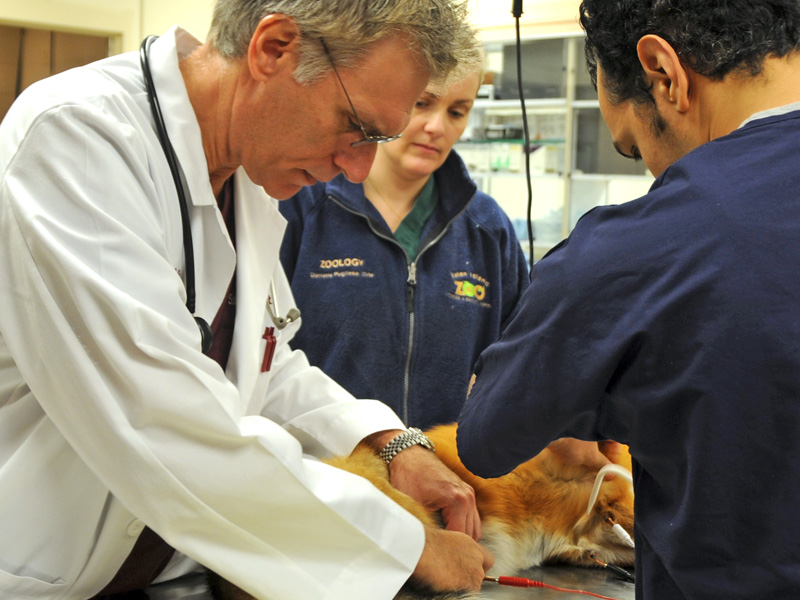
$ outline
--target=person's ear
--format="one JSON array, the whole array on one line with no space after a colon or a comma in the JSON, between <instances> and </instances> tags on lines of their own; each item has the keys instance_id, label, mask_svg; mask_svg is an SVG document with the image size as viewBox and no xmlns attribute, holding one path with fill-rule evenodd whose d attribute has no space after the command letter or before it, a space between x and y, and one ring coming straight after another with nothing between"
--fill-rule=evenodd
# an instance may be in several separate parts
<instances>
[{"instance_id":1,"label":"person's ear","mask_svg":"<svg viewBox=\"0 0 800 600\"><path fill-rule=\"evenodd\" d=\"M271 14L264 17L258 24L251 38L247 53L248 66L252 77L258 81L264 81L282 69L289 69L292 74L297 64L300 35L300 30L293 19L283 14Z\"/></svg>"},{"instance_id":2,"label":"person's ear","mask_svg":"<svg viewBox=\"0 0 800 600\"><path fill-rule=\"evenodd\" d=\"M651 34L641 38L637 45L638 56L646 76L652 85L651 92L654 98L658 98L673 106L679 112L684 112L688 110L691 98L690 78L686 68L671 45L662 38Z\"/></svg>"}]
</instances>

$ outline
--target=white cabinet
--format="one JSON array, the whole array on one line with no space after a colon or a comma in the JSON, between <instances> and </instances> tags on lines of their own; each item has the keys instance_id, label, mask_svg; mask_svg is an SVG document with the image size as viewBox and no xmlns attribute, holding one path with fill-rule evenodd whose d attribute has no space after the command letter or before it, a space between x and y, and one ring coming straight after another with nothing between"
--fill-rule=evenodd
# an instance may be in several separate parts
<instances>
[{"instance_id":1,"label":"white cabinet","mask_svg":"<svg viewBox=\"0 0 800 600\"><path fill-rule=\"evenodd\" d=\"M535 229L534 255L537 259L566 236L583 213L597 205L620 203L640 196L647 192L653 180L643 163L626 159L615 153L610 135L600 113L596 94L585 68L582 33L529 38L522 41L522 79L528 117L533 200L532 213ZM494 77L493 84L484 86L470 116L470 121L462 139L456 146L481 189L494 197L514 221L518 235L527 249L527 191L521 105L518 91L515 43L509 39L498 42L485 42L488 68Z\"/></svg>"}]
</instances>

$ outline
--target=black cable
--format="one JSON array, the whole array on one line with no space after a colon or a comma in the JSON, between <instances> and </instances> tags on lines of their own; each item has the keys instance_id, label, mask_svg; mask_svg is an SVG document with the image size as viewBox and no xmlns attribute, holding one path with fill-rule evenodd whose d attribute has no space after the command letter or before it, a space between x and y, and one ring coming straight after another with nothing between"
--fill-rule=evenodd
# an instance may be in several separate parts
<instances>
[{"instance_id":1,"label":"black cable","mask_svg":"<svg viewBox=\"0 0 800 600\"><path fill-rule=\"evenodd\" d=\"M635 584L635 576L628 571L616 565L610 564L606 564L605 568L610 570L616 574L624 580Z\"/></svg>"},{"instance_id":2,"label":"black cable","mask_svg":"<svg viewBox=\"0 0 800 600\"><path fill-rule=\"evenodd\" d=\"M516 51L517 73L518 89L522 112L523 122L524 146L523 150L525 155L526 176L528 197L527 210L527 222L529 245L529 265L531 270L533 269L534 259L534 231L532 217L532 206L533 202L532 187L530 167L530 140L526 107L522 79L521 43L520 26L520 17L522 13L522 0L515 0L513 10L516 26Z\"/></svg>"}]
</instances>

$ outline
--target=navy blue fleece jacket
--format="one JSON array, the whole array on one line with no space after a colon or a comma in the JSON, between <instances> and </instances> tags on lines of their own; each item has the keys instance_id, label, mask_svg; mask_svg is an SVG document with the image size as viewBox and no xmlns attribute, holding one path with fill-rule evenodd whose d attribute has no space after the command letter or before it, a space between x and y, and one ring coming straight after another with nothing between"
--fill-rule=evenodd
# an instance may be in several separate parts
<instances>
[{"instance_id":1,"label":"navy blue fleece jacket","mask_svg":"<svg viewBox=\"0 0 800 600\"><path fill-rule=\"evenodd\" d=\"M343 176L302 190L297 196L279 205L289 223L280 255L298 305L304 322L292 345L305 351L311 360L357 397L379 399L390 405L408 425L423 427L455 420L465 399L473 365L481 351L498 337L529 280L524 255L509 219L493 199L477 190L458 154L453 152L435 174L440 202L424 228L416 260L411 262L376 209L365 197L362 185L349 182Z\"/></svg>"}]
</instances>

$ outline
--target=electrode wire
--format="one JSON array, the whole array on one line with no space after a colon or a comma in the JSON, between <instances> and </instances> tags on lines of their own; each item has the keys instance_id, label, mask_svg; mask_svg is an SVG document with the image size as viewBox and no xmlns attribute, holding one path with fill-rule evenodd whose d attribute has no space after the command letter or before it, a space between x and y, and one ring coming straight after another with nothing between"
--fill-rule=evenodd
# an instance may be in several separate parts
<instances>
[{"instance_id":1,"label":"electrode wire","mask_svg":"<svg viewBox=\"0 0 800 600\"><path fill-rule=\"evenodd\" d=\"M602 567L615 573L623 579L632 583L635 583L635 576L628 571L616 565L606 563L598 559L596 555L592 552L589 552L588 558Z\"/></svg>"},{"instance_id":2,"label":"electrode wire","mask_svg":"<svg viewBox=\"0 0 800 600\"><path fill-rule=\"evenodd\" d=\"M632 484L632 477L629 471L623 467L615 464L609 464L600 469L597 475L591 492L586 514L584 518L588 518L591 514L599 493L599 489L603 482L606 474L611 473L617 474ZM635 548L634 541L622 526L610 520L613 533L620 539L620 541L631 548Z\"/></svg>"},{"instance_id":3,"label":"electrode wire","mask_svg":"<svg viewBox=\"0 0 800 600\"><path fill-rule=\"evenodd\" d=\"M617 600L617 599L586 591L566 588L562 588L550 585L540 581L517 577L507 577L503 576L497 577L492 577L486 576L483 580L496 583L500 585L518 587L528 587L543 588L565 593L578 594L590 596L604 600Z\"/></svg>"}]
</instances>

